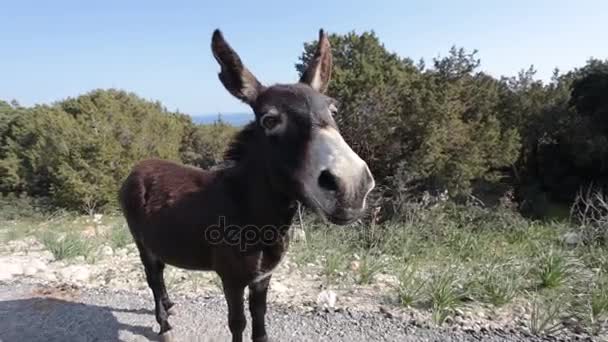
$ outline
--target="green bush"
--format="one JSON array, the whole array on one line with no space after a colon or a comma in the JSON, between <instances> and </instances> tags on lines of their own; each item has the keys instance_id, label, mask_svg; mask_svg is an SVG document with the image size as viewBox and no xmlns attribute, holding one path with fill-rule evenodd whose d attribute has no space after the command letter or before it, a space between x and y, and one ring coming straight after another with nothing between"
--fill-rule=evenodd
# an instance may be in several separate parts
<instances>
[{"instance_id":1,"label":"green bush","mask_svg":"<svg viewBox=\"0 0 608 342\"><path fill-rule=\"evenodd\" d=\"M190 119L182 114L168 112L160 103L147 101L131 93L112 90L96 90L75 98L69 98L55 104L15 109L20 114L10 120L8 127L3 129L3 144L0 155L0 193L25 193L31 196L50 198L54 205L75 210L88 211L116 207L117 192L120 184L135 163L142 159L155 157L180 161L184 133L188 125L193 126Z\"/></svg>"}]
</instances>

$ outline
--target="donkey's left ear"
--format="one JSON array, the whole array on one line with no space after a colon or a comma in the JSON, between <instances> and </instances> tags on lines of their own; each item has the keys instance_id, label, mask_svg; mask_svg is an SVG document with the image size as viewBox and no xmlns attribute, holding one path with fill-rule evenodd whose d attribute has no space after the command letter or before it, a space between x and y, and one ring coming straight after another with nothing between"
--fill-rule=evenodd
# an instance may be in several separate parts
<instances>
[{"instance_id":1,"label":"donkey's left ear","mask_svg":"<svg viewBox=\"0 0 608 342\"><path fill-rule=\"evenodd\" d=\"M239 56L225 40L220 30L215 30L213 34L211 46L213 54L215 58L221 67L221 71L218 76L226 89L233 95L249 105L253 105L257 97L264 88L257 79L243 64Z\"/></svg>"},{"instance_id":2,"label":"donkey's left ear","mask_svg":"<svg viewBox=\"0 0 608 342\"><path fill-rule=\"evenodd\" d=\"M313 57L310 61L307 69L303 74L300 80L300 82L308 84L314 89L322 93L325 93L328 87L331 76L332 66L332 57L330 43L327 35L322 28L319 32L319 39L317 49Z\"/></svg>"}]
</instances>

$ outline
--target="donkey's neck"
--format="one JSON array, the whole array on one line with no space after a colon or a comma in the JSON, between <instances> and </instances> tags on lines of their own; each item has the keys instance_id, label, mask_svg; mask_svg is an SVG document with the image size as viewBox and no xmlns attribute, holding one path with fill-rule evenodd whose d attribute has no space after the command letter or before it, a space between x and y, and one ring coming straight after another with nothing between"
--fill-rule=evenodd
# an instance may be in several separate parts
<instances>
[{"instance_id":1,"label":"donkey's neck","mask_svg":"<svg viewBox=\"0 0 608 342\"><path fill-rule=\"evenodd\" d=\"M254 120L247 125L234 137L225 154L225 159L230 161L234 164L226 170L226 181L232 189L233 199L241 212L239 216L245 218L243 224L284 225L290 224L295 213L296 201L294 195L295 191L290 191L281 185L280 176L275 175L264 153L265 148L259 144L262 138Z\"/></svg>"},{"instance_id":2,"label":"donkey's neck","mask_svg":"<svg viewBox=\"0 0 608 342\"><path fill-rule=\"evenodd\" d=\"M296 211L297 205L296 198L292 195L285 191L272 180L273 175L265 167L266 163L262 160L250 160L239 162L228 171L226 179L232 186L235 201L241 205L238 206L249 222L242 222L246 224L281 226L290 225Z\"/></svg>"}]
</instances>

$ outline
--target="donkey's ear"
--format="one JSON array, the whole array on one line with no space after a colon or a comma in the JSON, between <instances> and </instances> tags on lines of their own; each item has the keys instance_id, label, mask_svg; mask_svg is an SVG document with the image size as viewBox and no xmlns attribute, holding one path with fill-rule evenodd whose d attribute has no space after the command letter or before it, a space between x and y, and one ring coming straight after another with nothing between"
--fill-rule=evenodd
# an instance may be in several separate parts
<instances>
[{"instance_id":1,"label":"donkey's ear","mask_svg":"<svg viewBox=\"0 0 608 342\"><path fill-rule=\"evenodd\" d=\"M332 57L330 43L327 35L322 28L319 32L319 39L316 51L313 57L310 61L307 69L303 74L300 80L300 82L308 84L314 89L322 93L326 91L330 80L332 68Z\"/></svg>"},{"instance_id":2,"label":"donkey's ear","mask_svg":"<svg viewBox=\"0 0 608 342\"><path fill-rule=\"evenodd\" d=\"M221 66L221 71L219 74L219 78L227 90L234 96L246 103L252 105L263 88L263 87L253 74L244 66L238 55L225 40L220 30L216 29L213 34L211 46L213 54L215 58Z\"/></svg>"}]
</instances>

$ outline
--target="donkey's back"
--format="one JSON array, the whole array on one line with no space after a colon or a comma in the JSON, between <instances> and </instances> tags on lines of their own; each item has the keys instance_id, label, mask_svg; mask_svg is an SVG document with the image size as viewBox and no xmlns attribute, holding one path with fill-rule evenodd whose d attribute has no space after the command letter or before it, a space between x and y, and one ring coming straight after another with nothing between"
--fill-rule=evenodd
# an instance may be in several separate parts
<instances>
[{"instance_id":1,"label":"donkey's back","mask_svg":"<svg viewBox=\"0 0 608 342\"><path fill-rule=\"evenodd\" d=\"M204 238L204 230L213 220L208 213L213 206L207 196L215 190L209 185L217 173L177 164L169 161L150 159L137 164L122 185L119 198L124 215L138 248L148 250L162 262L181 267L196 269L208 269L212 266L210 262L212 249ZM204 212L199 208L208 208Z\"/></svg>"}]
</instances>

